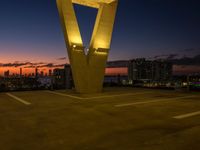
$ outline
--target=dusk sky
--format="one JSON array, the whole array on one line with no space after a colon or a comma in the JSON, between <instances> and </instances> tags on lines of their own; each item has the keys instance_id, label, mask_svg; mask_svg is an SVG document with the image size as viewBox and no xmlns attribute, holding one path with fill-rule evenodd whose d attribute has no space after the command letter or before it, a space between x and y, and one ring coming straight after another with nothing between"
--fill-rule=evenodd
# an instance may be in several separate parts
<instances>
[{"instance_id":1,"label":"dusk sky","mask_svg":"<svg viewBox=\"0 0 200 150\"><path fill-rule=\"evenodd\" d=\"M109 60L126 60L139 57L154 58L173 56L173 59L180 59L183 57L200 58L200 57L196 57L200 54L200 0L119 0L119 4L113 35ZM0 2L0 75L7 63L27 63L32 65L37 64L63 64L68 62L67 53L66 49L55 0L5 0ZM75 8L81 32L85 46L88 46L92 32L97 12L96 9L75 5ZM189 68L195 67L192 70L200 70L199 63L195 64L190 64ZM186 63L184 67L188 67Z\"/></svg>"}]
</instances>

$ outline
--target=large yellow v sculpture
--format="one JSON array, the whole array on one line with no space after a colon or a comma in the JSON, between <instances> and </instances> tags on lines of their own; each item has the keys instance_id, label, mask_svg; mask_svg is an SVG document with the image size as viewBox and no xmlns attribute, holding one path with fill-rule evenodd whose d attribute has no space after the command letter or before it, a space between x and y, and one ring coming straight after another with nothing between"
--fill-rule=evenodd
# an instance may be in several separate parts
<instances>
[{"instance_id":1,"label":"large yellow v sculpture","mask_svg":"<svg viewBox=\"0 0 200 150\"><path fill-rule=\"evenodd\" d=\"M60 17L62 25L70 63L71 65L74 82L76 91L80 93L97 93L102 91L103 82L104 78L106 64L111 42L113 28L118 0L57 0L57 4ZM73 3L74 3L90 7L97 8L98 12L90 44L88 53L87 54L84 52L84 48L76 17L75 12L73 7Z\"/></svg>"}]
</instances>

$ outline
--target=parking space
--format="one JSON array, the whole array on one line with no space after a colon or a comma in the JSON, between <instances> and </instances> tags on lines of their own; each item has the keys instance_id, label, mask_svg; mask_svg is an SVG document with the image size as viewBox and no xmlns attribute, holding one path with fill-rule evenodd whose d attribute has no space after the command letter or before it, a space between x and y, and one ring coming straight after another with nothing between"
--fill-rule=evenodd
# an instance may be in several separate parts
<instances>
[{"instance_id":1,"label":"parking space","mask_svg":"<svg viewBox=\"0 0 200 150\"><path fill-rule=\"evenodd\" d=\"M79 95L70 90L48 91L36 91L18 92L0 93L0 129L0 147L5 150L16 149L23 150L27 149L32 150L41 150L45 148L49 150L57 149L61 150L90 149L101 149L130 150L134 149L139 150L163 149L178 150L188 150L188 146L194 149L200 149L200 93L186 93L173 91L125 88L106 88L103 94L83 95Z\"/></svg>"},{"instance_id":2,"label":"parking space","mask_svg":"<svg viewBox=\"0 0 200 150\"><path fill-rule=\"evenodd\" d=\"M31 105L31 103L16 96L10 93L6 93L6 95L12 98L12 99L24 104L25 105Z\"/></svg>"}]
</instances>

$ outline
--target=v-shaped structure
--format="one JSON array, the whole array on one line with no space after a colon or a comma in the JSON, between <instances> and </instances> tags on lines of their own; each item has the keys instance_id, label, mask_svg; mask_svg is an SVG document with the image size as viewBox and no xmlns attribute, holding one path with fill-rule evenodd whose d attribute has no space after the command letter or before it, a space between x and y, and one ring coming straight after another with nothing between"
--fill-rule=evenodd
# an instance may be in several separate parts
<instances>
[{"instance_id":1,"label":"v-shaped structure","mask_svg":"<svg viewBox=\"0 0 200 150\"><path fill-rule=\"evenodd\" d=\"M70 63L71 64L72 72L73 77L76 91L80 93L94 93L101 92L104 78L106 64L111 41L113 28L118 0L57 0L57 4L60 17L62 25ZM73 6L73 2L74 3L99 9L98 12L90 44L88 54L85 54L84 49L83 43L80 32L75 13Z\"/></svg>"}]
</instances>

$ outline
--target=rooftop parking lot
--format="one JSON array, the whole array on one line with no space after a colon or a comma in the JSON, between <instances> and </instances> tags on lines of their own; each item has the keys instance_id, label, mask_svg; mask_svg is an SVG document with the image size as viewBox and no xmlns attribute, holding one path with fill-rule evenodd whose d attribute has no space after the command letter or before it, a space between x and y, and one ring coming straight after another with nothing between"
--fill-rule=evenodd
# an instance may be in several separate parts
<instances>
[{"instance_id":1,"label":"rooftop parking lot","mask_svg":"<svg viewBox=\"0 0 200 150\"><path fill-rule=\"evenodd\" d=\"M106 88L102 94L84 95L76 94L73 90L63 91L65 90L53 91L34 91L20 92L0 93L0 149L5 150L95 150L196 150L200 149L200 93L196 92L185 92L165 90L159 90L132 88Z\"/></svg>"}]
</instances>

